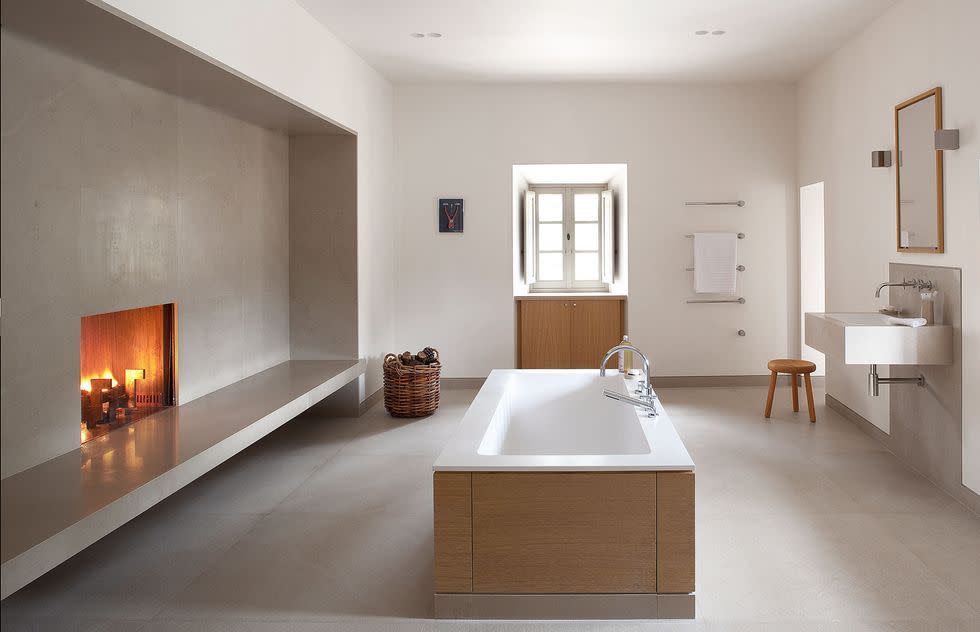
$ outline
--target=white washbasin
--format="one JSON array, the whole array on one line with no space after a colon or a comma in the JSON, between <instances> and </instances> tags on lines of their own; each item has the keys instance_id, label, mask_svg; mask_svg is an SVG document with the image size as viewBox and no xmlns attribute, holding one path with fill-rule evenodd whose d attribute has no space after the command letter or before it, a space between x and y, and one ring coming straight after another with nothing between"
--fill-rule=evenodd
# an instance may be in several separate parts
<instances>
[{"instance_id":1,"label":"white washbasin","mask_svg":"<svg viewBox=\"0 0 980 632\"><path fill-rule=\"evenodd\" d=\"M864 364L929 365L951 364L953 360L953 331L950 325L930 325L914 328L890 323L886 315L873 313L805 313L805 344L830 356L843 360L845 364Z\"/></svg>"}]
</instances>

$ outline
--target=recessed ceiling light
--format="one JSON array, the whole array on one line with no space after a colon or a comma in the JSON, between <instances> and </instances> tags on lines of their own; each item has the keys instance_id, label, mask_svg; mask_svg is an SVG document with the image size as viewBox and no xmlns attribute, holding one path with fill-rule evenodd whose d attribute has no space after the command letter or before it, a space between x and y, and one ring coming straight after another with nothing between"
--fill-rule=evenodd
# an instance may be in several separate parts
<instances>
[{"instance_id":1,"label":"recessed ceiling light","mask_svg":"<svg viewBox=\"0 0 980 632\"><path fill-rule=\"evenodd\" d=\"M699 31L695 31L695 34L700 36L701 35L706 35L710 32L706 30L697 30Z\"/></svg>"},{"instance_id":2,"label":"recessed ceiling light","mask_svg":"<svg viewBox=\"0 0 980 632\"><path fill-rule=\"evenodd\" d=\"M713 35L723 35L727 32L723 30L715 30L710 33Z\"/></svg>"},{"instance_id":3,"label":"recessed ceiling light","mask_svg":"<svg viewBox=\"0 0 980 632\"><path fill-rule=\"evenodd\" d=\"M429 37L436 38L441 38L442 34L438 32L431 32L427 33L428 38Z\"/></svg>"},{"instance_id":4,"label":"recessed ceiling light","mask_svg":"<svg viewBox=\"0 0 980 632\"><path fill-rule=\"evenodd\" d=\"M410 37L415 38L424 38L425 34L418 32L413 32L409 34Z\"/></svg>"}]
</instances>

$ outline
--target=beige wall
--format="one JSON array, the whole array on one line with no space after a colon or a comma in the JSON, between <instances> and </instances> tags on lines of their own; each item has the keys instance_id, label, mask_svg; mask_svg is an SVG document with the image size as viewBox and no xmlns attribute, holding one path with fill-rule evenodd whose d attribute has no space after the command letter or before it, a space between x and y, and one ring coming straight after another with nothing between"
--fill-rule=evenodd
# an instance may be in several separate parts
<instances>
[{"instance_id":1,"label":"beige wall","mask_svg":"<svg viewBox=\"0 0 980 632\"><path fill-rule=\"evenodd\" d=\"M293 0L251 0L246 11L237 0L167 0L91 0L125 18L236 73L353 130L357 135L357 239L358 355L369 360L366 375L359 380L362 399L381 387L381 361L385 353L402 345L395 342L395 236L394 232L392 87L390 83Z\"/></svg>"},{"instance_id":2,"label":"beige wall","mask_svg":"<svg viewBox=\"0 0 980 632\"><path fill-rule=\"evenodd\" d=\"M289 357L288 139L113 76L80 67L59 56L15 41L4 29L3 190L3 467L3 477L77 447L78 435L71 422L77 415L78 315L171 300L180 304L180 401L187 401ZM382 355L393 348L394 242L391 196L393 142L391 86L292 0L259 0L243 11L233 2L114 0L96 5L357 133L357 220L356 249L357 255L357 320L350 346L370 363L357 388L360 399L380 388ZM38 387L59 383L59 396L38 397ZM172 72L135 60L141 72ZM30 213L8 213L8 208L30 209Z\"/></svg>"},{"instance_id":3,"label":"beige wall","mask_svg":"<svg viewBox=\"0 0 980 632\"><path fill-rule=\"evenodd\" d=\"M629 318L631 339L650 354L656 375L764 374L768 359L786 355L799 339L796 310L798 275L787 271L786 261L794 262L797 203L795 98L792 86L494 85L451 84L396 87L396 115L398 179L398 340L406 349L430 345L440 348L448 376L481 377L494 368L514 366L513 239L513 165L541 163L627 163L629 196ZM747 299L746 305L688 305L683 301L692 296L692 242L682 235L699 230L743 231L748 238L739 242L740 258L748 270L739 277L739 294ZM465 234L444 235L437 233L436 201L445 196L465 198ZM684 200L746 199L746 208L684 207ZM742 339L735 334L740 327L749 333Z\"/></svg>"},{"instance_id":4,"label":"beige wall","mask_svg":"<svg viewBox=\"0 0 980 632\"><path fill-rule=\"evenodd\" d=\"M297 360L357 358L357 210L356 137L345 135L305 135L290 137L289 159L290 303L289 315L291 359Z\"/></svg>"},{"instance_id":5,"label":"beige wall","mask_svg":"<svg viewBox=\"0 0 980 632\"><path fill-rule=\"evenodd\" d=\"M827 288L827 311L873 311L886 304L885 293L879 302L873 297L875 286L888 278L888 262L962 267L963 377L963 484L980 493L980 291L980 207L978 196L978 158L980 154L980 81L976 78L980 44L974 29L980 21L980 5L974 0L908 0L893 7L805 77L799 85L799 183L825 181ZM895 251L895 167L871 169L869 153L876 149L894 149L893 108L899 102L935 86L943 87L945 127L962 129L960 149L945 153L946 254L900 254ZM828 357L827 392L886 431L889 427L888 398L866 396L866 366L846 366Z\"/></svg>"},{"instance_id":6,"label":"beige wall","mask_svg":"<svg viewBox=\"0 0 980 632\"><path fill-rule=\"evenodd\" d=\"M2 157L2 477L9 475L79 446L79 320L82 315L169 302L177 302L179 325L179 398L183 403L289 358L288 303L288 138L68 58L4 29L2 33L3 140Z\"/></svg>"}]
</instances>

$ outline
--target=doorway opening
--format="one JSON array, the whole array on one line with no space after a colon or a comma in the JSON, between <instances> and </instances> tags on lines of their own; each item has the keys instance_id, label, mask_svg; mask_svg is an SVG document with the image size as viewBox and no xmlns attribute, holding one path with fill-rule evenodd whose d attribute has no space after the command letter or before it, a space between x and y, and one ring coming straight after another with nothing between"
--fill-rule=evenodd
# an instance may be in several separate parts
<instances>
[{"instance_id":1,"label":"doorway opening","mask_svg":"<svg viewBox=\"0 0 980 632\"><path fill-rule=\"evenodd\" d=\"M800 187L800 254L801 322L800 326L801 338L802 359L815 363L817 367L814 375L825 375L825 355L805 344L804 314L808 312L825 312L825 240L824 217L824 181Z\"/></svg>"}]
</instances>

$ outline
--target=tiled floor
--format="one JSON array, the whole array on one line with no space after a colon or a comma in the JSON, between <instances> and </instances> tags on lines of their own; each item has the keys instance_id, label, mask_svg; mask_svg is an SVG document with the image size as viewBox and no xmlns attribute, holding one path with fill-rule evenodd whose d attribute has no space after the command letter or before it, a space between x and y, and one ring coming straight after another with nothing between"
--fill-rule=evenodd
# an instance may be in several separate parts
<instances>
[{"instance_id":1,"label":"tiled floor","mask_svg":"<svg viewBox=\"0 0 980 632\"><path fill-rule=\"evenodd\" d=\"M815 426L778 399L772 420L762 419L763 388L660 389L662 399L697 464L698 620L676 622L433 622L431 618L431 464L473 397L474 391L447 390L438 415L414 422L390 419L380 405L358 420L322 419L308 413L2 603L3 630L147 631L223 631L526 630L838 631L980 631L980 520L895 459L852 424L820 405Z\"/></svg>"}]
</instances>

